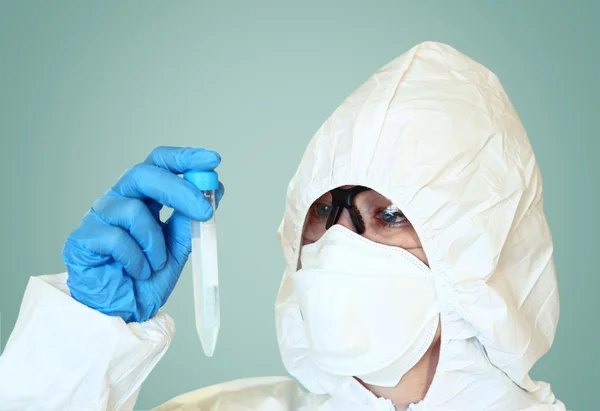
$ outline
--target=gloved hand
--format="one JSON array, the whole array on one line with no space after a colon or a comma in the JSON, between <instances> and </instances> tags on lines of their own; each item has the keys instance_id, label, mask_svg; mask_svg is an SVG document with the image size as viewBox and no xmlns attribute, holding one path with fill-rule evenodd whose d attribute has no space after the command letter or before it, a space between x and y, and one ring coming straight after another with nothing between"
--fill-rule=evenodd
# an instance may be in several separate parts
<instances>
[{"instance_id":1,"label":"gloved hand","mask_svg":"<svg viewBox=\"0 0 600 411\"><path fill-rule=\"evenodd\" d=\"M127 171L110 190L97 201L83 219L79 227L67 238L62 257L69 273L67 284L73 297L80 302L105 314L122 317L126 322L141 322L152 318L166 302L179 277L191 251L190 219L205 221L211 217L212 209L199 189L176 175L193 170L211 170L217 167L222 159L218 154L210 150L170 147L159 147L152 152L144 163L138 164ZM174 209L172 216L165 222L161 222L159 213L164 205ZM224 189L221 183L216 196L217 203L222 197Z\"/></svg>"}]
</instances>

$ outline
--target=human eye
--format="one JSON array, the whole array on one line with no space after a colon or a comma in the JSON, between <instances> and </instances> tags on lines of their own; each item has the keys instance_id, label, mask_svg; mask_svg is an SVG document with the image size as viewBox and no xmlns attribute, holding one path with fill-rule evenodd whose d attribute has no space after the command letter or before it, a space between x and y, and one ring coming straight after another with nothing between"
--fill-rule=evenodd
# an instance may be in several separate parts
<instances>
[{"instance_id":1,"label":"human eye","mask_svg":"<svg viewBox=\"0 0 600 411\"><path fill-rule=\"evenodd\" d=\"M325 203L315 203L313 207L314 207L314 211L317 218L323 219L328 218L329 214L330 214L332 209L332 205Z\"/></svg>"},{"instance_id":2,"label":"human eye","mask_svg":"<svg viewBox=\"0 0 600 411\"><path fill-rule=\"evenodd\" d=\"M387 227L397 227L408 221L402 212L397 207L392 205L384 208L378 211L376 217L381 223Z\"/></svg>"}]
</instances>

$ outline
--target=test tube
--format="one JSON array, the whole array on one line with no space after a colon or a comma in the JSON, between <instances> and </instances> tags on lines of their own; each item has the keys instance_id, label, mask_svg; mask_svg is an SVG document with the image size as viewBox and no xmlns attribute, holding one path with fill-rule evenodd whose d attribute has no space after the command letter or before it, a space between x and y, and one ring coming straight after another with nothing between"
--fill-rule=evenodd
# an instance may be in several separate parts
<instances>
[{"instance_id":1,"label":"test tube","mask_svg":"<svg viewBox=\"0 0 600 411\"><path fill-rule=\"evenodd\" d=\"M213 209L212 217L206 221L191 221L191 228L192 250L191 255L193 279L193 289L196 329L198 333L205 355L211 358L214 352L220 327L220 315L218 269L216 221L216 191L219 185L217 172L211 171L193 171L184 174L184 178L193 184L203 192L204 197Z\"/></svg>"}]
</instances>

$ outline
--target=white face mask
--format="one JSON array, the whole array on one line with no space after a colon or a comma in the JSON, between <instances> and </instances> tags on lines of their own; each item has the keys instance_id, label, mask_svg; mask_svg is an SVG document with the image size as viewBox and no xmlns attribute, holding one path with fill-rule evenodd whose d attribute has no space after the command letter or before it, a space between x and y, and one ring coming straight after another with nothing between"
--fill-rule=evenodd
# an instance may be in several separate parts
<instances>
[{"instance_id":1,"label":"white face mask","mask_svg":"<svg viewBox=\"0 0 600 411\"><path fill-rule=\"evenodd\" d=\"M292 276L294 286L299 297L302 316L310 348L310 356L320 368L335 375L357 377L371 385L390 387L397 385L403 375L419 361L431 345L437 329L439 313L430 271L426 265L406 250L373 242L339 225L334 225L318 241L302 247L301 264L302 268Z\"/></svg>"}]
</instances>

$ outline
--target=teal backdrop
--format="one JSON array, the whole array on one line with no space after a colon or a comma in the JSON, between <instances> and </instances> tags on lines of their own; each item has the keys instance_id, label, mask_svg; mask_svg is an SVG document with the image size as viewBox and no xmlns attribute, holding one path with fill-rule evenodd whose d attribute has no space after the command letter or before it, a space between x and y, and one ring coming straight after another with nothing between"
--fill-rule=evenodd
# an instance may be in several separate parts
<instances>
[{"instance_id":1,"label":"teal backdrop","mask_svg":"<svg viewBox=\"0 0 600 411\"><path fill-rule=\"evenodd\" d=\"M218 212L222 306L222 327L215 357L205 359L194 326L191 274L188 266L165 308L176 320L177 333L170 349L143 386L136 409L145 410L182 393L211 384L244 377L286 374L279 357L274 328L273 304L284 264L275 236L283 212L286 187L311 136L340 102L380 67L424 39L448 43L492 69L499 76L528 131L544 177L546 212L554 237L562 306L559 330L552 351L534 367L533 377L550 381L558 397L574 410L596 410L600 363L598 354L600 273L595 265L598 251L599 100L600 8L598 1L514 1L248 1L0 1L0 214L2 218L0 287L1 345L5 345L16 319L28 276L65 271L61 258L63 242L95 200L126 170L158 145L198 146L215 149L224 156L219 172L228 191Z\"/></svg>"}]
</instances>

